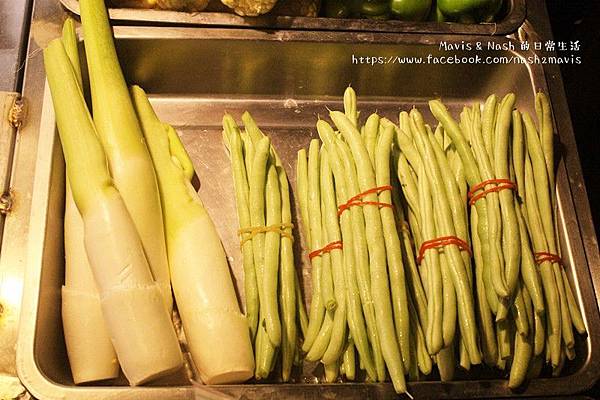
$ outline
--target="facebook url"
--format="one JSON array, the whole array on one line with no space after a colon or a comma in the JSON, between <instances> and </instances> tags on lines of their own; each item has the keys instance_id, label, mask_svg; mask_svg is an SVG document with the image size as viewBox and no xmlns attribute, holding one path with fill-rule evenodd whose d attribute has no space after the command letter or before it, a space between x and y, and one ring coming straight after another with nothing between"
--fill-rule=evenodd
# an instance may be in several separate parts
<instances>
[{"instance_id":1,"label":"facebook url","mask_svg":"<svg viewBox=\"0 0 600 400\"><path fill-rule=\"evenodd\" d=\"M485 65L506 64L569 64L578 65L582 63L581 56L570 55L568 56L540 56L536 55L524 57L514 56L479 56L481 55L465 56L452 55L436 56L430 54L425 57L391 56L359 56L352 54L352 64L376 66L374 65L403 64L439 64L443 65L462 64L481 64Z\"/></svg>"}]
</instances>

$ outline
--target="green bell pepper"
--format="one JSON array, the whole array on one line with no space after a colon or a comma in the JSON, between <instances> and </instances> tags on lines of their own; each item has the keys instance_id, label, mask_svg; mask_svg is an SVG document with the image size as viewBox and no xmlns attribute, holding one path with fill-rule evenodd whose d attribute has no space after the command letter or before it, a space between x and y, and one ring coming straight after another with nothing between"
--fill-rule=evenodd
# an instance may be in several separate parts
<instances>
[{"instance_id":1,"label":"green bell pepper","mask_svg":"<svg viewBox=\"0 0 600 400\"><path fill-rule=\"evenodd\" d=\"M464 23L473 23L481 21L490 22L492 21L501 8L503 0L437 0L437 6L441 12L448 20L461 22Z\"/></svg>"},{"instance_id":2,"label":"green bell pepper","mask_svg":"<svg viewBox=\"0 0 600 400\"><path fill-rule=\"evenodd\" d=\"M387 18L389 15L389 0L361 0L358 5L359 6L357 10L360 15L368 18L383 19Z\"/></svg>"},{"instance_id":3,"label":"green bell pepper","mask_svg":"<svg viewBox=\"0 0 600 400\"><path fill-rule=\"evenodd\" d=\"M432 3L432 0L390 0L389 4L392 15L394 18L405 21L421 21L427 18L430 11Z\"/></svg>"}]
</instances>

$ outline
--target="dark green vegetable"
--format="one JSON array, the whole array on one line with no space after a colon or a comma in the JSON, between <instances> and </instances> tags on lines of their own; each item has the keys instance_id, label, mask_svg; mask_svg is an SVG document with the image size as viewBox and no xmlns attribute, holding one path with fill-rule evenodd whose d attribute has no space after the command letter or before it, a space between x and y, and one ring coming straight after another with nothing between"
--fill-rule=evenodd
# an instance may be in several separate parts
<instances>
[{"instance_id":1,"label":"dark green vegetable","mask_svg":"<svg viewBox=\"0 0 600 400\"><path fill-rule=\"evenodd\" d=\"M450 20L465 23L488 22L492 22L502 7L503 0L437 0L437 6L443 15Z\"/></svg>"},{"instance_id":2,"label":"dark green vegetable","mask_svg":"<svg viewBox=\"0 0 600 400\"><path fill-rule=\"evenodd\" d=\"M388 0L363 0L360 5L360 7L358 10L361 16L364 16L370 18L387 16L390 10Z\"/></svg>"},{"instance_id":3,"label":"dark green vegetable","mask_svg":"<svg viewBox=\"0 0 600 400\"><path fill-rule=\"evenodd\" d=\"M390 10L394 18L406 21L421 21L428 17L432 4L432 0L390 0L389 3Z\"/></svg>"}]
</instances>

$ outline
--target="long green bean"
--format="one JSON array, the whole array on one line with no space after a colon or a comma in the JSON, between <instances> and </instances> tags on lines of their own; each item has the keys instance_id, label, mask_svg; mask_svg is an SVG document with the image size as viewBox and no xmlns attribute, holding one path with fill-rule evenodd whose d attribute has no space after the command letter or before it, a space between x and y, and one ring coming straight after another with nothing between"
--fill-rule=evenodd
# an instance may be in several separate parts
<instances>
[{"instance_id":1,"label":"long green bean","mask_svg":"<svg viewBox=\"0 0 600 400\"><path fill-rule=\"evenodd\" d=\"M536 93L535 106L538 118L540 138L548 172L549 184L551 191L551 201L553 212L553 218L554 226L558 225L558 210L556 206L556 195L554 160L554 133L551 107L548 97L542 92ZM558 254L560 254L560 243L557 230L555 230L555 238Z\"/></svg>"},{"instance_id":2,"label":"long green bean","mask_svg":"<svg viewBox=\"0 0 600 400\"><path fill-rule=\"evenodd\" d=\"M330 342L326 351L322 357L322 362L326 365L332 363L342 356L347 335L346 294L346 284L345 280L342 249L333 249L330 253L331 257L332 273L333 279L335 283L334 292L337 305L335 310L333 326ZM339 224L339 219L337 213L337 204L334 187L332 172L328 159L328 153L326 149L322 147L321 152L321 197L324 205L323 212L323 220L326 227L328 243L338 242L342 239Z\"/></svg>"},{"instance_id":3,"label":"long green bean","mask_svg":"<svg viewBox=\"0 0 600 400\"><path fill-rule=\"evenodd\" d=\"M424 333L418 317L413 299L408 295L408 310L411 318L410 323L411 330L416 342L416 359L419 370L425 375L429 375L431 373L432 365L432 360L427 350Z\"/></svg>"},{"instance_id":4,"label":"long green bean","mask_svg":"<svg viewBox=\"0 0 600 400\"><path fill-rule=\"evenodd\" d=\"M441 382L448 382L453 380L455 371L455 363L454 346L452 345L442 349L437 355L437 364L440 375Z\"/></svg>"},{"instance_id":5,"label":"long green bean","mask_svg":"<svg viewBox=\"0 0 600 400\"><path fill-rule=\"evenodd\" d=\"M516 212L517 220L519 225L521 241L521 275L524 283L531 295L535 311L540 315L545 312L542 286L540 280L540 278L536 269L535 262L529 242L529 238L523 216L521 214L521 210L517 208Z\"/></svg>"},{"instance_id":6,"label":"long green bean","mask_svg":"<svg viewBox=\"0 0 600 400\"><path fill-rule=\"evenodd\" d=\"M301 276L296 275L296 278L294 283L295 287L296 296L296 301L298 320L300 326L300 330L303 337L305 336L307 331L308 325L308 316L307 316L300 282Z\"/></svg>"},{"instance_id":7,"label":"long green bean","mask_svg":"<svg viewBox=\"0 0 600 400\"><path fill-rule=\"evenodd\" d=\"M310 234L310 249L318 249L323 248L321 223L320 202L319 158L319 144L317 139L311 141L309 148L307 185L308 191L308 211ZM308 352L311 348L318 334L322 324L325 312L323 301L321 294L321 265L322 261L321 257L315 257L311 260L312 270L312 296L309 314L309 324L302 348L303 352Z\"/></svg>"},{"instance_id":8,"label":"long green bean","mask_svg":"<svg viewBox=\"0 0 600 400\"><path fill-rule=\"evenodd\" d=\"M330 364L324 365L325 378L325 382L330 383L331 383L335 382L338 378L340 370L340 360L336 360L336 361Z\"/></svg>"},{"instance_id":9,"label":"long green bean","mask_svg":"<svg viewBox=\"0 0 600 400\"><path fill-rule=\"evenodd\" d=\"M398 178L401 183L402 189L406 200L413 213L414 213L418 221L421 218L419 208L417 184L410 171L410 167L404 151L398 156L398 164L397 168ZM418 225L414 226L410 225L419 231L422 228Z\"/></svg>"},{"instance_id":10,"label":"long green bean","mask_svg":"<svg viewBox=\"0 0 600 400\"><path fill-rule=\"evenodd\" d=\"M459 363L460 367L466 371L470 371L471 365L470 359L468 353L464 344L464 341L461 336L458 342L459 350Z\"/></svg>"},{"instance_id":11,"label":"long green bean","mask_svg":"<svg viewBox=\"0 0 600 400\"><path fill-rule=\"evenodd\" d=\"M535 333L534 340L534 355L539 356L543 353L545 346L546 342L546 338L545 331L546 333L544 317L538 314L534 314L534 329Z\"/></svg>"},{"instance_id":12,"label":"long green bean","mask_svg":"<svg viewBox=\"0 0 600 400\"><path fill-rule=\"evenodd\" d=\"M519 278L521 253L520 233L515 211L514 196L513 191L507 190L501 190L498 195L499 197L502 222L502 246L505 264L505 279L509 295L514 295ZM509 135L512 119L512 112L516 99L514 94L510 93L505 96L501 102L497 118L494 148L494 170L496 179L509 179L509 159L508 155Z\"/></svg>"},{"instance_id":13,"label":"long green bean","mask_svg":"<svg viewBox=\"0 0 600 400\"><path fill-rule=\"evenodd\" d=\"M484 147L492 165L494 164L495 153L494 150L496 127L498 104L498 99L496 95L492 94L487 98L483 108L482 119L482 136Z\"/></svg>"},{"instance_id":14,"label":"long green bean","mask_svg":"<svg viewBox=\"0 0 600 400\"><path fill-rule=\"evenodd\" d=\"M514 389L522 385L526 377L530 361L533 353L532 336L524 336L518 333L515 333L515 344L514 355L511 367L508 384L509 388Z\"/></svg>"},{"instance_id":15,"label":"long green bean","mask_svg":"<svg viewBox=\"0 0 600 400\"><path fill-rule=\"evenodd\" d=\"M521 113L517 110L513 110L512 115L512 148L511 146L512 154L512 161L517 185L518 203L521 204L522 209L525 205L525 187L524 172L525 150L525 142L523 134L523 126L521 117Z\"/></svg>"},{"instance_id":16,"label":"long green bean","mask_svg":"<svg viewBox=\"0 0 600 400\"><path fill-rule=\"evenodd\" d=\"M537 92L535 100L535 106L538 116L540 139L546 165L550 188L554 191L555 184L554 163L554 134L551 107L547 96L542 92Z\"/></svg>"},{"instance_id":17,"label":"long green bean","mask_svg":"<svg viewBox=\"0 0 600 400\"><path fill-rule=\"evenodd\" d=\"M428 302L428 308L426 334L426 340L430 354L437 354L443 347L443 287L439 254L437 250L427 250L424 255L421 268L427 268ZM422 214L423 240L433 240L436 236L433 205L428 179L426 178L423 164L421 164L421 169L418 174L423 177L418 180L420 208Z\"/></svg>"},{"instance_id":18,"label":"long green bean","mask_svg":"<svg viewBox=\"0 0 600 400\"><path fill-rule=\"evenodd\" d=\"M269 154L270 140L265 137L257 142L255 150L255 156L252 162L251 172L249 180L249 207L252 227L265 227L265 190L268 158ZM268 373L266 365L270 366L270 359L268 359L271 352L268 337L265 337L266 331L261 321L264 317L264 308L260 303L259 320L256 344L256 374L258 378L265 377ZM264 288L263 284L264 270L264 263L265 233L259 232L252 237L253 254L259 298L259 302L264 296Z\"/></svg>"},{"instance_id":19,"label":"long green bean","mask_svg":"<svg viewBox=\"0 0 600 400\"><path fill-rule=\"evenodd\" d=\"M356 376L356 372L355 347L352 338L348 338L346 347L343 354L343 359L344 373L347 380L351 381L355 380Z\"/></svg>"},{"instance_id":20,"label":"long green bean","mask_svg":"<svg viewBox=\"0 0 600 400\"><path fill-rule=\"evenodd\" d=\"M513 304L512 303L511 309L516 329L519 334L525 337L529 335L530 329L527 317L524 299L522 293L521 286L518 282Z\"/></svg>"},{"instance_id":21,"label":"long green bean","mask_svg":"<svg viewBox=\"0 0 600 400\"><path fill-rule=\"evenodd\" d=\"M565 288L568 306L569 308L573 324L579 334L583 335L586 334L586 330L585 326L580 310L573 293L566 273L563 268L562 272L563 280L565 284Z\"/></svg>"},{"instance_id":22,"label":"long green bean","mask_svg":"<svg viewBox=\"0 0 600 400\"><path fill-rule=\"evenodd\" d=\"M398 189L394 186L392 191L394 208L400 235L403 250L402 254L403 258L403 265L408 266L408 274L405 274L408 289L413 298L419 321L422 326L426 326L427 322L427 299L417 267L409 230L402 205Z\"/></svg>"},{"instance_id":23,"label":"long green bean","mask_svg":"<svg viewBox=\"0 0 600 400\"><path fill-rule=\"evenodd\" d=\"M543 284L546 309L546 317L548 325L548 337L549 343L548 350L553 365L557 366L560 358L561 330L561 315L559 293L556 282L552 265L548 260L539 265L541 279ZM536 192L532 189L535 187L531 162L528 155L525 159L525 175L526 190L525 190L530 233L533 245L536 251L543 252L547 251L547 246L546 241L542 227L541 219L537 205Z\"/></svg>"},{"instance_id":24,"label":"long green bean","mask_svg":"<svg viewBox=\"0 0 600 400\"><path fill-rule=\"evenodd\" d=\"M327 348L330 342L333 329L333 316L329 313L325 313L323 323L310 349L306 355L305 358L307 361L314 362L321 359Z\"/></svg>"},{"instance_id":25,"label":"long green bean","mask_svg":"<svg viewBox=\"0 0 600 400\"><path fill-rule=\"evenodd\" d=\"M510 321L507 319L496 322L496 326L498 341L498 348L500 360L506 361L512 354L511 341L511 336Z\"/></svg>"},{"instance_id":26,"label":"long green bean","mask_svg":"<svg viewBox=\"0 0 600 400\"><path fill-rule=\"evenodd\" d=\"M334 287L332 271L332 264L331 255L328 251L316 257L321 257L321 294L323 303L327 311L333 313L337 307L337 303L334 292ZM321 224L322 235L321 235L323 246L327 245L329 242L327 235L327 231L324 208L325 207L322 195L324 189L323 186L323 182L321 182L321 215L322 219ZM322 162L323 156L321 153L320 160L320 174L323 175L323 169L324 163ZM322 154L323 149L321 151Z\"/></svg>"},{"instance_id":27,"label":"long green bean","mask_svg":"<svg viewBox=\"0 0 600 400\"><path fill-rule=\"evenodd\" d=\"M241 130L240 134L242 141L243 147L244 161L246 168L247 176L251 175L252 168L252 164L254 159L255 153L255 147L246 130Z\"/></svg>"},{"instance_id":28,"label":"long green bean","mask_svg":"<svg viewBox=\"0 0 600 400\"><path fill-rule=\"evenodd\" d=\"M391 291L392 307L397 339L399 343L403 364L407 374L410 363L410 323L408 311L405 273L400 240L393 209L385 207L380 210L383 233L388 266ZM390 174L390 163L392 143L394 134L394 126L387 126L379 138L375 153L375 174L377 187L391 186ZM384 190L379 195L379 202L386 204L392 204L392 190Z\"/></svg>"},{"instance_id":29,"label":"long green bean","mask_svg":"<svg viewBox=\"0 0 600 400\"><path fill-rule=\"evenodd\" d=\"M477 231L478 216L475 207L473 207L471 213L472 238L473 254L475 261L475 283L477 298L477 308L479 315L478 321L481 332L481 341L482 353L484 361L488 366L495 366L498 356L497 341L491 311L486 297L483 273L483 264L481 252L481 245Z\"/></svg>"},{"instance_id":30,"label":"long green bean","mask_svg":"<svg viewBox=\"0 0 600 400\"><path fill-rule=\"evenodd\" d=\"M284 382L288 382L292 367L297 336L297 295L296 288L298 287L294 259L292 235L292 230L291 226L285 229L286 235L281 235L280 256L280 277L279 300L281 309L282 337L281 351L282 357L282 377ZM289 185L286 173L277 156L276 161L276 165L279 181L279 185L281 196L281 218L282 224L291 224L291 207L289 189ZM302 309L303 305L299 307Z\"/></svg>"},{"instance_id":31,"label":"long green bean","mask_svg":"<svg viewBox=\"0 0 600 400\"><path fill-rule=\"evenodd\" d=\"M309 248L311 243L310 238L310 230L308 212L308 164L306 150L304 149L299 150L297 155L296 178L296 196L298 200L300 211L300 216L302 223L302 235L304 240L305 248ZM301 276L296 281L296 297L298 305L298 312L299 320L303 337L306 337L308 330L308 317L305 310L301 290L300 280Z\"/></svg>"},{"instance_id":32,"label":"long green bean","mask_svg":"<svg viewBox=\"0 0 600 400\"><path fill-rule=\"evenodd\" d=\"M348 87L344 92L343 98L344 110L345 114L354 126L358 129L358 123L359 113L357 110L357 104L356 93L352 87Z\"/></svg>"},{"instance_id":33,"label":"long green bean","mask_svg":"<svg viewBox=\"0 0 600 400\"><path fill-rule=\"evenodd\" d=\"M372 168L375 169L375 155L377 144L378 133L380 122L379 114L373 113L368 118L365 124L365 131L363 139L371 164Z\"/></svg>"},{"instance_id":34,"label":"long green bean","mask_svg":"<svg viewBox=\"0 0 600 400\"><path fill-rule=\"evenodd\" d=\"M442 328L444 347L451 345L455 339L457 319L457 301L455 289L451 276L450 265L447 254L443 253L440 256L440 268L442 279L443 307Z\"/></svg>"},{"instance_id":35,"label":"long green bean","mask_svg":"<svg viewBox=\"0 0 600 400\"><path fill-rule=\"evenodd\" d=\"M279 347L281 343L281 322L279 316L278 298L279 266L279 258L281 239L281 234L277 231L269 231L265 233L264 250L264 268L262 276L264 297L260 298L260 304L264 306L263 322L265 326L268 337L273 347ZM266 226L276 226L281 224L281 195L279 185L279 179L276 167L272 162L268 167L265 192Z\"/></svg>"},{"instance_id":36,"label":"long green bean","mask_svg":"<svg viewBox=\"0 0 600 400\"><path fill-rule=\"evenodd\" d=\"M305 149L298 150L297 159L297 165L296 169L297 173L296 178L296 196L298 199L303 230L302 232L306 248L310 248L311 244L310 233L310 224L308 210L308 163L307 154Z\"/></svg>"}]
</instances>

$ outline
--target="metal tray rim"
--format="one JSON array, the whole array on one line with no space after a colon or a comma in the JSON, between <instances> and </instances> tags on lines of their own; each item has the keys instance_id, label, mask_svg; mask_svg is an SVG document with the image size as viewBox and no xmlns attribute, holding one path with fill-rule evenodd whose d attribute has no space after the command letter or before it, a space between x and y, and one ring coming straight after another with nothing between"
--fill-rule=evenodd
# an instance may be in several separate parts
<instances>
[{"instance_id":1,"label":"metal tray rim","mask_svg":"<svg viewBox=\"0 0 600 400\"><path fill-rule=\"evenodd\" d=\"M514 33L523 23L527 15L526 0L511 0L511 7L506 17L500 21L495 23L465 24L449 22L440 23L436 22L410 22L394 20L387 21L339 19L316 17L273 16L245 17L234 14L214 12L201 12L191 13L175 11L148 9L116 8L109 9L109 16L113 21L154 23L178 25L250 28L285 29L315 30L352 31L400 33L415 33L487 35L503 35ZM60 0L61 4L72 13L80 16L78 0Z\"/></svg>"}]
</instances>

